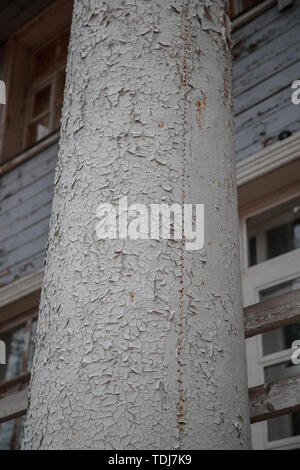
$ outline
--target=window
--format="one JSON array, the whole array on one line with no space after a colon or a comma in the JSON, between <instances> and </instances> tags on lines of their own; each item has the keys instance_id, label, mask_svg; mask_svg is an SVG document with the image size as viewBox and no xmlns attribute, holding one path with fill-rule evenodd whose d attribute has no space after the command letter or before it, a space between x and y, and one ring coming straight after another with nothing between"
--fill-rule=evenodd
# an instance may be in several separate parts
<instances>
[{"instance_id":1,"label":"window","mask_svg":"<svg viewBox=\"0 0 300 470\"><path fill-rule=\"evenodd\" d=\"M13 420L7 421L0 424L0 450L19 450L22 442L24 425L25 421L25 416L22 416Z\"/></svg>"},{"instance_id":2,"label":"window","mask_svg":"<svg viewBox=\"0 0 300 470\"><path fill-rule=\"evenodd\" d=\"M5 364L0 364L0 450L11 449L18 449L21 443L24 421L24 416L26 412L27 389L33 360L40 293L41 273L27 276L6 286L2 287L0 298L0 341L5 343Z\"/></svg>"},{"instance_id":3,"label":"window","mask_svg":"<svg viewBox=\"0 0 300 470\"><path fill-rule=\"evenodd\" d=\"M300 247L300 197L293 200L249 218L247 224L249 263L250 266L257 264L296 249Z\"/></svg>"},{"instance_id":4,"label":"window","mask_svg":"<svg viewBox=\"0 0 300 470\"><path fill-rule=\"evenodd\" d=\"M59 130L64 87L66 65L72 7L72 0L60 0L55 2L10 38L6 46L5 57L5 81L7 85L7 104L4 109L4 114L0 131L2 138L0 142L1 162L7 161L27 148L32 146L53 132Z\"/></svg>"},{"instance_id":5,"label":"window","mask_svg":"<svg viewBox=\"0 0 300 470\"><path fill-rule=\"evenodd\" d=\"M289 349L294 341L300 339L300 322L294 325L290 325L267 332L262 335L263 356L270 354L275 353L282 350ZM300 277L276 286L260 291L260 301L263 301L291 291L293 290L300 289Z\"/></svg>"},{"instance_id":6,"label":"window","mask_svg":"<svg viewBox=\"0 0 300 470\"><path fill-rule=\"evenodd\" d=\"M243 287L244 305L246 306L278 296L300 288L300 245L299 241L300 215L299 209L300 203L299 184L293 188L287 188L278 193L273 193L251 205L241 220ZM291 325L276 329L247 339L246 343L248 375L248 384L250 388L264 383L276 381L300 374L300 366L292 363L292 343L300 338L300 323ZM254 449L300 449L300 413L294 413L258 423L252 424L252 439Z\"/></svg>"},{"instance_id":7,"label":"window","mask_svg":"<svg viewBox=\"0 0 300 470\"><path fill-rule=\"evenodd\" d=\"M25 322L20 324L1 333L0 332L1 340L6 344L6 364L1 367L0 372L0 383L9 380L14 379L17 377L30 371L32 363L34 346L34 338L36 327L36 319L30 318Z\"/></svg>"},{"instance_id":8,"label":"window","mask_svg":"<svg viewBox=\"0 0 300 470\"><path fill-rule=\"evenodd\" d=\"M63 100L63 96L65 77L65 70L67 51L69 36L69 31L67 30L58 35L58 37L42 47L32 54L31 75L30 85L28 88L28 94L26 118L24 141L23 147L29 147L53 131L58 129L60 124L61 111Z\"/></svg>"},{"instance_id":9,"label":"window","mask_svg":"<svg viewBox=\"0 0 300 470\"><path fill-rule=\"evenodd\" d=\"M0 340L4 342L6 346L6 365L1 365L0 372L0 407L1 405L1 399L12 393L23 390L24 385L28 384L33 359L34 347L34 339L36 330L37 318L37 310L30 311L23 316L22 320L16 323L14 319L6 324L3 330L0 324ZM0 450L19 449L22 437L24 422L24 417L21 416L14 419L5 421L0 424Z\"/></svg>"},{"instance_id":10,"label":"window","mask_svg":"<svg viewBox=\"0 0 300 470\"><path fill-rule=\"evenodd\" d=\"M294 365L289 358L290 354L291 346L294 340L300 339L300 323L287 326L270 331L261 335L262 347L262 353L261 364L264 369L265 382L273 382L300 374L300 365ZM268 433L268 439L270 442L296 436L300 436L300 413L294 413L269 420L267 423ZM290 291L300 288L300 277L292 280L261 291L260 296L261 301L266 300Z\"/></svg>"}]
</instances>

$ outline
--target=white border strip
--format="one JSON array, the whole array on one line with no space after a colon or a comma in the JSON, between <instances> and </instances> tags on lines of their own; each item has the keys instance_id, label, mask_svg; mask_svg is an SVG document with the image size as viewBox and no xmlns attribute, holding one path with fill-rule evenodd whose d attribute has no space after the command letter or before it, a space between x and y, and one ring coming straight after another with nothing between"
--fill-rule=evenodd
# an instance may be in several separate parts
<instances>
[{"instance_id":1,"label":"white border strip","mask_svg":"<svg viewBox=\"0 0 300 470\"><path fill-rule=\"evenodd\" d=\"M6 91L5 82L2 80L0 80L0 104L6 104Z\"/></svg>"},{"instance_id":2,"label":"white border strip","mask_svg":"<svg viewBox=\"0 0 300 470\"><path fill-rule=\"evenodd\" d=\"M41 289L43 276L44 271L41 269L37 271L5 286L0 289L0 308L5 306L29 294Z\"/></svg>"},{"instance_id":3,"label":"white border strip","mask_svg":"<svg viewBox=\"0 0 300 470\"><path fill-rule=\"evenodd\" d=\"M283 166L300 157L300 132L298 132L288 138L273 145L253 155L242 160L236 164L237 184L240 186L258 177L262 176Z\"/></svg>"}]
</instances>

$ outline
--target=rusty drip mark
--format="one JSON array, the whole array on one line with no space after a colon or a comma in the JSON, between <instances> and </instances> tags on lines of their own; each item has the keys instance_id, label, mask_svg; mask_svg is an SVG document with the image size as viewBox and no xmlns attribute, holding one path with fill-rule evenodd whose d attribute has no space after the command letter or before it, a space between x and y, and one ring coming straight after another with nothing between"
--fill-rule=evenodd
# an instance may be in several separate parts
<instances>
[{"instance_id":1,"label":"rusty drip mark","mask_svg":"<svg viewBox=\"0 0 300 470\"><path fill-rule=\"evenodd\" d=\"M184 257L185 243L184 224L182 224L181 252L180 261L180 278L179 301L178 339L177 358L178 369L177 370L178 394L179 398L177 404L177 427L178 431L179 449L181 446L185 422L184 417L184 407L183 405L185 401L184 395L182 357L183 349L183 337L185 318L183 305L184 297ZM187 145L186 141L187 127L187 97L186 88L188 84L188 60L189 42L190 38L187 15L187 6L183 10L184 17L183 21L184 27L184 45L183 68L183 89L184 93L183 114L183 123L182 134L183 142L182 165L182 169L181 173L182 181L181 191L182 195L182 204L184 204L186 192L185 191L185 177L186 155L186 149Z\"/></svg>"},{"instance_id":2,"label":"rusty drip mark","mask_svg":"<svg viewBox=\"0 0 300 470\"><path fill-rule=\"evenodd\" d=\"M202 127L202 122L204 118L203 113L206 109L206 96L205 94L202 101L198 100L196 103L198 111L198 118L197 116L198 123L200 130Z\"/></svg>"}]
</instances>

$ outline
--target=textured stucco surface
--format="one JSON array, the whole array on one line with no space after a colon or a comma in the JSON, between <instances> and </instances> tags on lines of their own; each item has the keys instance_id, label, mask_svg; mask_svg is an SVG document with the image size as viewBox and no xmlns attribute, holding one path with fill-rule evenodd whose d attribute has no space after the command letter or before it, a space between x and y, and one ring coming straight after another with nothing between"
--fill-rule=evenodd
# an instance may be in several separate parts
<instances>
[{"instance_id":1,"label":"textured stucco surface","mask_svg":"<svg viewBox=\"0 0 300 470\"><path fill-rule=\"evenodd\" d=\"M113 0L107 1L75 0L68 64L60 148L55 180L55 190L47 252L47 262L40 311L37 344L31 384L30 403L23 446L27 449L160 449L247 448L249 444L248 408L242 319L231 97L231 68L223 1L171 1ZM117 203L121 196L127 196L129 203L205 203L205 247L199 251L186 251L184 241L128 240L95 240L95 212L99 203Z\"/></svg>"}]
</instances>

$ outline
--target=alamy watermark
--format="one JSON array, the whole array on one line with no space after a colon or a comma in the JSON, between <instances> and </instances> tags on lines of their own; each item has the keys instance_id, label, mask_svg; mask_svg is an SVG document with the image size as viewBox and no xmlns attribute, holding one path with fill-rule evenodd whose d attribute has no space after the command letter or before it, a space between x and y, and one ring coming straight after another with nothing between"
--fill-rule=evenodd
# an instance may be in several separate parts
<instances>
[{"instance_id":1,"label":"alamy watermark","mask_svg":"<svg viewBox=\"0 0 300 470\"><path fill-rule=\"evenodd\" d=\"M4 81L0 80L0 104L6 104L6 90L5 83Z\"/></svg>"},{"instance_id":2,"label":"alamy watermark","mask_svg":"<svg viewBox=\"0 0 300 470\"><path fill-rule=\"evenodd\" d=\"M300 340L295 340L292 344L292 353L291 362L295 365L299 365L300 363Z\"/></svg>"},{"instance_id":3,"label":"alamy watermark","mask_svg":"<svg viewBox=\"0 0 300 470\"><path fill-rule=\"evenodd\" d=\"M120 198L118 206L107 203L98 205L96 215L99 220L96 225L96 233L98 240L109 239L117 239L145 240L149 239L158 240L163 239L182 240L184 237L186 250L200 250L204 245L204 204L183 204L183 208L178 202L171 205L165 204L150 204L150 212L145 204L133 204L128 206L127 196Z\"/></svg>"},{"instance_id":4,"label":"alamy watermark","mask_svg":"<svg viewBox=\"0 0 300 470\"><path fill-rule=\"evenodd\" d=\"M300 104L300 80L294 80L291 86L291 87L296 90L292 93L291 98L292 103L298 105L296 104Z\"/></svg>"},{"instance_id":5,"label":"alamy watermark","mask_svg":"<svg viewBox=\"0 0 300 470\"><path fill-rule=\"evenodd\" d=\"M6 363L6 346L4 341L0 340L0 365L5 365Z\"/></svg>"}]
</instances>

